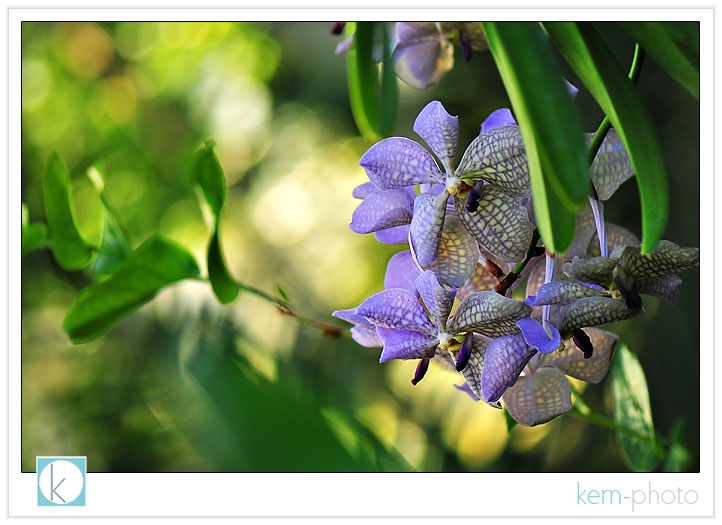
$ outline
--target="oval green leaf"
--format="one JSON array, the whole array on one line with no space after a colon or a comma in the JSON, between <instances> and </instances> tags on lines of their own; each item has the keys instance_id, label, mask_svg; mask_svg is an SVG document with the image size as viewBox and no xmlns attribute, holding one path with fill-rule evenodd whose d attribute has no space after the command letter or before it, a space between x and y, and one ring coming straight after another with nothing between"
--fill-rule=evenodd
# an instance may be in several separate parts
<instances>
[{"instance_id":1,"label":"oval green leaf","mask_svg":"<svg viewBox=\"0 0 722 525\"><path fill-rule=\"evenodd\" d=\"M618 425L631 431L631 433L616 432L625 462L632 470L639 472L650 472L658 466L662 458L658 447L654 428L647 384L644 372L637 358L625 345L620 345L610 369L611 384L614 401L614 420ZM642 437L632 436L632 432Z\"/></svg>"},{"instance_id":2,"label":"oval green leaf","mask_svg":"<svg viewBox=\"0 0 722 525\"><path fill-rule=\"evenodd\" d=\"M161 289L180 280L198 277L200 272L196 262L192 255L176 244L156 236L145 242L127 258L119 269L106 280L84 288L74 302L64 318L63 329L73 342L84 342L101 336L116 323L137 309L156 295Z\"/></svg>"},{"instance_id":3,"label":"oval green leaf","mask_svg":"<svg viewBox=\"0 0 722 525\"><path fill-rule=\"evenodd\" d=\"M221 303L226 304L233 302L238 296L240 290L240 286L233 278L227 268L224 260L217 227L211 238L207 253L207 260L209 277L213 291Z\"/></svg>"},{"instance_id":4,"label":"oval green leaf","mask_svg":"<svg viewBox=\"0 0 722 525\"><path fill-rule=\"evenodd\" d=\"M631 81L623 70L606 41L592 23L550 22L543 25L575 72L589 90L612 123L625 146L635 170L640 195L642 216L642 248L644 253L651 253L664 232L668 215L669 195L666 166L652 121Z\"/></svg>"},{"instance_id":5,"label":"oval green leaf","mask_svg":"<svg viewBox=\"0 0 722 525\"><path fill-rule=\"evenodd\" d=\"M51 152L44 178L44 185L46 212L50 237L50 245L54 256L59 265L66 270L77 270L82 268L90 262L93 252L79 233L72 209L70 187L70 178L67 168L57 152Z\"/></svg>"},{"instance_id":6,"label":"oval green leaf","mask_svg":"<svg viewBox=\"0 0 722 525\"><path fill-rule=\"evenodd\" d=\"M213 149L214 143L211 141L207 141L205 147L201 148L194 156L192 162L191 174L194 182L199 185L203 193L205 199L214 215L216 222L219 220L226 196L226 182L223 170L219 161Z\"/></svg>"},{"instance_id":7,"label":"oval green leaf","mask_svg":"<svg viewBox=\"0 0 722 525\"><path fill-rule=\"evenodd\" d=\"M551 45L538 24L525 22L483 22L483 27L493 56L522 131L529 164L536 218L542 238L547 248L556 253L565 251L570 245L573 237L575 212L587 199L589 184L588 168L579 113L570 96Z\"/></svg>"}]
</instances>

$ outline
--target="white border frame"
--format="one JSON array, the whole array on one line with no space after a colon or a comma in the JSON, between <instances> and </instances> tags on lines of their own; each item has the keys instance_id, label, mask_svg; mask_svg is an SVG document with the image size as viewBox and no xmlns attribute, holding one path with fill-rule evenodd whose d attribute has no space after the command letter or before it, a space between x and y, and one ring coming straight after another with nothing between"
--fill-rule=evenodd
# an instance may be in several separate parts
<instances>
[{"instance_id":1,"label":"white border frame","mask_svg":"<svg viewBox=\"0 0 722 525\"><path fill-rule=\"evenodd\" d=\"M264 474L87 474L86 507L37 507L36 474L21 474L20 445L20 386L21 370L20 347L20 243L20 83L21 77L20 22L35 20L256 20L397 20L476 19L497 20L700 20L701 113L700 118L701 282L712 283L713 165L713 78L713 9L591 9L575 10L541 9L505 10L415 10L412 16L404 9L353 10L240 10L224 9L8 9L9 38L8 159L9 266L8 295L8 422L8 515L13 516L464 516L556 516L629 516L629 505L577 505L577 482L584 489L618 489L625 495L634 490L670 490L694 491L700 497L695 505L638 505L633 516L709 516L713 514L713 409L713 361L712 357L713 297L709 293L700 296L701 355L699 408L701 413L700 474ZM468 497L459 497L463 487L467 487Z\"/></svg>"}]
</instances>

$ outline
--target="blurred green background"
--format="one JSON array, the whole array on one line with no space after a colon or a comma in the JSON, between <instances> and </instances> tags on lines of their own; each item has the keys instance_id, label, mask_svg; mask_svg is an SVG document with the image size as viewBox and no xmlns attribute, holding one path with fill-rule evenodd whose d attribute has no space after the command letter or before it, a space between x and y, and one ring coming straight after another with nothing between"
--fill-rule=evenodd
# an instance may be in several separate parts
<instances>
[{"instance_id":1,"label":"blurred green background","mask_svg":"<svg viewBox=\"0 0 722 525\"><path fill-rule=\"evenodd\" d=\"M344 57L333 54L340 37L330 36L331 23L23 23L22 35L22 197L33 221L44 219L42 172L51 148L62 154L71 170L76 217L87 240L100 242L103 209L86 169L99 160L105 161L107 194L136 246L157 231L189 249L203 266L209 231L189 176L189 160L206 139L213 139L230 188L221 223L222 241L230 269L241 280L271 292L277 284L287 290L297 312L327 321L332 310L352 307L381 288L387 259L403 247L385 246L347 229L356 202L350 191L367 178L356 162L369 145L358 136L347 100ZM94 343L71 345L61 328L62 318L90 275L61 270L47 250L29 254L22 263L22 467L33 472L37 455L87 455L89 471L347 471L372 470L483 471L626 471L613 433L564 416L540 427L506 429L503 415L453 389L461 377L435 366L416 388L410 384L416 362L377 363L379 351L362 348L346 337L332 339L279 313L272 305L245 293L232 306L219 306L207 284L192 281L172 287ZM699 446L699 271L687 271L674 309L654 299L645 300L646 315L611 327L639 356L648 378L655 425L666 436L676 418L683 417L687 444L696 457ZM699 246L699 104L648 58L638 88L655 121L671 175L671 209L666 238L685 246ZM478 133L481 122L493 109L510 106L489 53L478 53L464 63L457 48L456 67L436 86L422 93L400 84L400 106L395 134L411 137L414 116L429 100L440 99L451 114L460 114L461 149ZM640 234L637 188L632 181L623 186L606 206L607 218ZM613 26L602 26L623 64L630 62L634 44ZM595 130L603 115L583 88L578 98L586 130ZM611 415L611 399L604 383L587 387L585 395L594 407ZM698 470L698 458L693 456L688 469Z\"/></svg>"}]
</instances>

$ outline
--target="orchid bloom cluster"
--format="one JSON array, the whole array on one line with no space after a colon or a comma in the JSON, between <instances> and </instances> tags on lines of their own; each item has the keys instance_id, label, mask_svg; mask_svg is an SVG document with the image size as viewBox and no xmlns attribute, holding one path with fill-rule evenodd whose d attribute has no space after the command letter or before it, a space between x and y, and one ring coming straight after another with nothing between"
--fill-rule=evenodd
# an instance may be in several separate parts
<instances>
[{"instance_id":1,"label":"orchid bloom cluster","mask_svg":"<svg viewBox=\"0 0 722 525\"><path fill-rule=\"evenodd\" d=\"M458 118L450 115L438 100L431 102L420 112L413 128L431 150L408 138L391 137L374 144L359 160L371 181L356 188L352 195L361 201L352 217L351 230L361 234L374 233L379 242L409 246L389 259L383 289L355 308L334 312L335 316L355 325L350 331L357 342L365 347L383 347L380 362L398 359L419 361L412 383L422 380L432 360L459 373L465 382L459 388L475 398L500 409L502 401L513 418L527 427L547 422L571 409L571 388L567 376L595 384L606 376L617 336L595 326L635 317L643 312L641 295L652 295L672 304L681 281L674 273L699 265L699 250L662 241L651 255L642 255L638 238L626 229L603 221L603 204L634 172L624 147L613 130L608 133L589 171L596 195L578 214L574 241L566 253L548 254L536 235L529 172L521 132L508 108L492 112L457 164ZM512 299L513 289L527 277L525 301ZM514 285L499 286L510 275Z\"/></svg>"}]
</instances>

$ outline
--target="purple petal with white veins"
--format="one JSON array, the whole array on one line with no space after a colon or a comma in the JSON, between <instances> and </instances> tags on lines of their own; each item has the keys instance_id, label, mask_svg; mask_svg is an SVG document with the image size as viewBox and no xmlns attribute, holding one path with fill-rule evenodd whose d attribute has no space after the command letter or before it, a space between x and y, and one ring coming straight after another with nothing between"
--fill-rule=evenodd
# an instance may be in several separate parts
<instances>
[{"instance_id":1,"label":"purple petal with white veins","mask_svg":"<svg viewBox=\"0 0 722 525\"><path fill-rule=\"evenodd\" d=\"M458 385L454 385L457 389L467 394L475 401L479 401L480 397L475 394L474 393L468 383L464 383L464 384L460 386Z\"/></svg>"},{"instance_id":2,"label":"purple petal with white veins","mask_svg":"<svg viewBox=\"0 0 722 525\"><path fill-rule=\"evenodd\" d=\"M571 396L571 388L569 382L559 370L552 368L543 368L538 370L533 374L519 377L515 385L507 389L503 396L503 400L510 415L520 424L526 426L533 426L545 423L567 412L572 409Z\"/></svg>"},{"instance_id":3,"label":"purple petal with white veins","mask_svg":"<svg viewBox=\"0 0 722 525\"><path fill-rule=\"evenodd\" d=\"M381 230L374 232L375 239L380 242L386 244L407 244L409 234L410 224L409 224L399 226Z\"/></svg>"},{"instance_id":4,"label":"purple petal with white veins","mask_svg":"<svg viewBox=\"0 0 722 525\"><path fill-rule=\"evenodd\" d=\"M523 260L532 237L533 229L529 220L526 209L519 204L519 199L510 195L503 190L491 184L487 184L483 187L478 210L472 213L467 211L465 202L461 199L455 197L454 202L457 214L467 230L479 243L485 249L506 262L517 262Z\"/></svg>"},{"instance_id":5,"label":"purple petal with white veins","mask_svg":"<svg viewBox=\"0 0 722 525\"><path fill-rule=\"evenodd\" d=\"M370 330L367 328L359 326L354 326L350 331L353 340L362 346L369 348L378 348L383 346L383 343L376 333L376 330Z\"/></svg>"},{"instance_id":6,"label":"purple petal with white veins","mask_svg":"<svg viewBox=\"0 0 722 525\"><path fill-rule=\"evenodd\" d=\"M432 151L442 163L445 167L450 168L456 154L458 139L458 117L450 115L439 101L432 101L424 107L417 117L413 127L414 131L423 138Z\"/></svg>"},{"instance_id":7,"label":"purple petal with white veins","mask_svg":"<svg viewBox=\"0 0 722 525\"><path fill-rule=\"evenodd\" d=\"M438 344L438 340L435 337L431 337L418 332L413 331L397 330L390 334L385 340L383 350L379 362L382 363L396 359L415 359L432 357Z\"/></svg>"},{"instance_id":8,"label":"purple petal with white veins","mask_svg":"<svg viewBox=\"0 0 722 525\"><path fill-rule=\"evenodd\" d=\"M569 303L581 298L608 294L607 290L600 287L596 287L587 286L577 281L563 280L552 281L541 286L536 293L536 300L533 306L538 306Z\"/></svg>"},{"instance_id":9,"label":"purple petal with white veins","mask_svg":"<svg viewBox=\"0 0 722 525\"><path fill-rule=\"evenodd\" d=\"M395 26L396 38L399 42L404 42L412 40L429 39L439 39L441 36L435 22L397 22Z\"/></svg>"},{"instance_id":10,"label":"purple petal with white veins","mask_svg":"<svg viewBox=\"0 0 722 525\"><path fill-rule=\"evenodd\" d=\"M498 127L507 126L516 126L518 125L510 110L506 108L501 108L491 113L481 125L481 133L484 133Z\"/></svg>"},{"instance_id":11,"label":"purple petal with white veins","mask_svg":"<svg viewBox=\"0 0 722 525\"><path fill-rule=\"evenodd\" d=\"M378 338L383 342L381 343L385 343L386 339L393 333L397 331L396 329L389 328L381 326L376 326L376 331Z\"/></svg>"},{"instance_id":12,"label":"purple petal with white veins","mask_svg":"<svg viewBox=\"0 0 722 525\"><path fill-rule=\"evenodd\" d=\"M367 299L356 309L356 313L365 317L373 324L396 329L418 331L434 337L437 332L423 307L414 294L406 290L395 288L377 293Z\"/></svg>"},{"instance_id":13,"label":"purple petal with white veins","mask_svg":"<svg viewBox=\"0 0 722 525\"><path fill-rule=\"evenodd\" d=\"M412 217L412 212L406 195L400 190L388 190L369 194L359 205L353 213L350 229L356 233L364 234L403 225L410 224Z\"/></svg>"},{"instance_id":14,"label":"purple petal with white veins","mask_svg":"<svg viewBox=\"0 0 722 525\"><path fill-rule=\"evenodd\" d=\"M518 333L520 329L515 325L518 320L530 315L532 308L522 302L505 297L492 291L482 291L471 294L463 300L448 324L448 332L453 334L473 331L491 337L496 337Z\"/></svg>"},{"instance_id":15,"label":"purple petal with white veins","mask_svg":"<svg viewBox=\"0 0 722 525\"><path fill-rule=\"evenodd\" d=\"M442 41L434 37L398 43L392 54L392 60L397 76L405 83L416 89L423 90L433 84L438 83L445 73L453 67L453 45L446 41Z\"/></svg>"},{"instance_id":16,"label":"purple petal with white veins","mask_svg":"<svg viewBox=\"0 0 722 525\"><path fill-rule=\"evenodd\" d=\"M608 253L613 252L618 246L634 246L638 247L641 243L640 239L632 232L621 226L609 222L605 222L605 232L607 239ZM595 257L601 255L598 235L595 231L589 243L586 254L587 257ZM580 257L585 257L583 253Z\"/></svg>"},{"instance_id":17,"label":"purple petal with white veins","mask_svg":"<svg viewBox=\"0 0 722 525\"><path fill-rule=\"evenodd\" d=\"M492 341L487 348L482 371L481 386L482 399L489 402L494 402L499 400L506 390L514 384L529 360L537 351L528 346L521 334L498 337Z\"/></svg>"},{"instance_id":18,"label":"purple petal with white veins","mask_svg":"<svg viewBox=\"0 0 722 525\"><path fill-rule=\"evenodd\" d=\"M699 266L699 248L681 247L671 241L661 240L653 252L648 255L641 254L640 248L629 246L624 249L619 263L628 274L636 278L647 277L656 277L674 273Z\"/></svg>"},{"instance_id":19,"label":"purple petal with white veins","mask_svg":"<svg viewBox=\"0 0 722 525\"><path fill-rule=\"evenodd\" d=\"M607 201L623 183L635 175L634 170L623 143L615 130L611 129L607 134L590 168L590 175L600 201ZM586 140L591 141L592 134L588 134Z\"/></svg>"},{"instance_id":20,"label":"purple petal with white veins","mask_svg":"<svg viewBox=\"0 0 722 525\"><path fill-rule=\"evenodd\" d=\"M585 359L583 352L571 341L566 342L566 347L563 351L540 355L535 365L539 371L544 367L554 367L571 377L590 383L598 383L606 376L615 344L618 338L615 334L599 329L589 327L583 329L589 338L594 349L591 358Z\"/></svg>"},{"instance_id":21,"label":"purple petal with white veins","mask_svg":"<svg viewBox=\"0 0 722 525\"><path fill-rule=\"evenodd\" d=\"M350 309L333 311L332 316L343 320L350 323L370 329L375 329L375 325L367 320L364 316L357 314L355 308Z\"/></svg>"},{"instance_id":22,"label":"purple petal with white veins","mask_svg":"<svg viewBox=\"0 0 722 525\"><path fill-rule=\"evenodd\" d=\"M561 345L561 337L557 329L552 324L546 324L552 335L550 336L542 325L534 319L530 318L522 318L516 324L520 329L526 343L530 346L537 349L540 353L548 353L557 350Z\"/></svg>"},{"instance_id":23,"label":"purple petal with white veins","mask_svg":"<svg viewBox=\"0 0 722 525\"><path fill-rule=\"evenodd\" d=\"M440 331L444 331L447 319L453 305L456 292L455 290L448 290L440 286L434 273L430 270L427 270L422 273L414 280L414 284L420 295L423 302Z\"/></svg>"},{"instance_id":24,"label":"purple petal with white veins","mask_svg":"<svg viewBox=\"0 0 722 525\"><path fill-rule=\"evenodd\" d=\"M565 334L577 328L588 327L631 318L642 313L644 309L640 308L630 309L623 300L609 297L598 296L582 298L561 308L561 318L558 326L560 331Z\"/></svg>"},{"instance_id":25,"label":"purple petal with white veins","mask_svg":"<svg viewBox=\"0 0 722 525\"><path fill-rule=\"evenodd\" d=\"M416 197L411 225L409 238L417 260L420 266L426 266L436 261L446 209L446 202L448 198L448 192L444 191L439 195L421 194Z\"/></svg>"},{"instance_id":26,"label":"purple petal with white veins","mask_svg":"<svg viewBox=\"0 0 722 525\"><path fill-rule=\"evenodd\" d=\"M384 280L384 289L401 288L407 290L418 297L418 291L413 281L422 274L414 261L409 250L406 250L393 255L388 262Z\"/></svg>"},{"instance_id":27,"label":"purple petal with white veins","mask_svg":"<svg viewBox=\"0 0 722 525\"><path fill-rule=\"evenodd\" d=\"M363 199L367 198L370 194L375 193L379 191L374 184L370 182L366 182L354 188L353 193L352 191L352 196L357 199Z\"/></svg>"},{"instance_id":28,"label":"purple petal with white veins","mask_svg":"<svg viewBox=\"0 0 722 525\"><path fill-rule=\"evenodd\" d=\"M371 182L380 189L384 190L409 186L422 183L444 183L444 177L430 153L415 141L402 137L391 137L380 141L371 147L361 158L359 163L365 170Z\"/></svg>"},{"instance_id":29,"label":"purple petal with white veins","mask_svg":"<svg viewBox=\"0 0 722 525\"><path fill-rule=\"evenodd\" d=\"M471 176L485 180L501 188L508 194L518 197L531 197L531 185L526 154L520 128L515 126L503 126L491 130L480 135L472 141L466 150L456 171L457 176Z\"/></svg>"},{"instance_id":30,"label":"purple petal with white veins","mask_svg":"<svg viewBox=\"0 0 722 525\"><path fill-rule=\"evenodd\" d=\"M479 291L483 291L494 290L500 280L487 270L485 263L481 262L476 262L474 271L462 287L457 290L457 298L460 302L472 293Z\"/></svg>"},{"instance_id":31,"label":"purple petal with white veins","mask_svg":"<svg viewBox=\"0 0 722 525\"><path fill-rule=\"evenodd\" d=\"M481 379L485 358L486 351L491 341L487 338L473 333L471 355L466 366L462 371L462 374L466 380L472 391L476 396L481 396Z\"/></svg>"}]
</instances>

